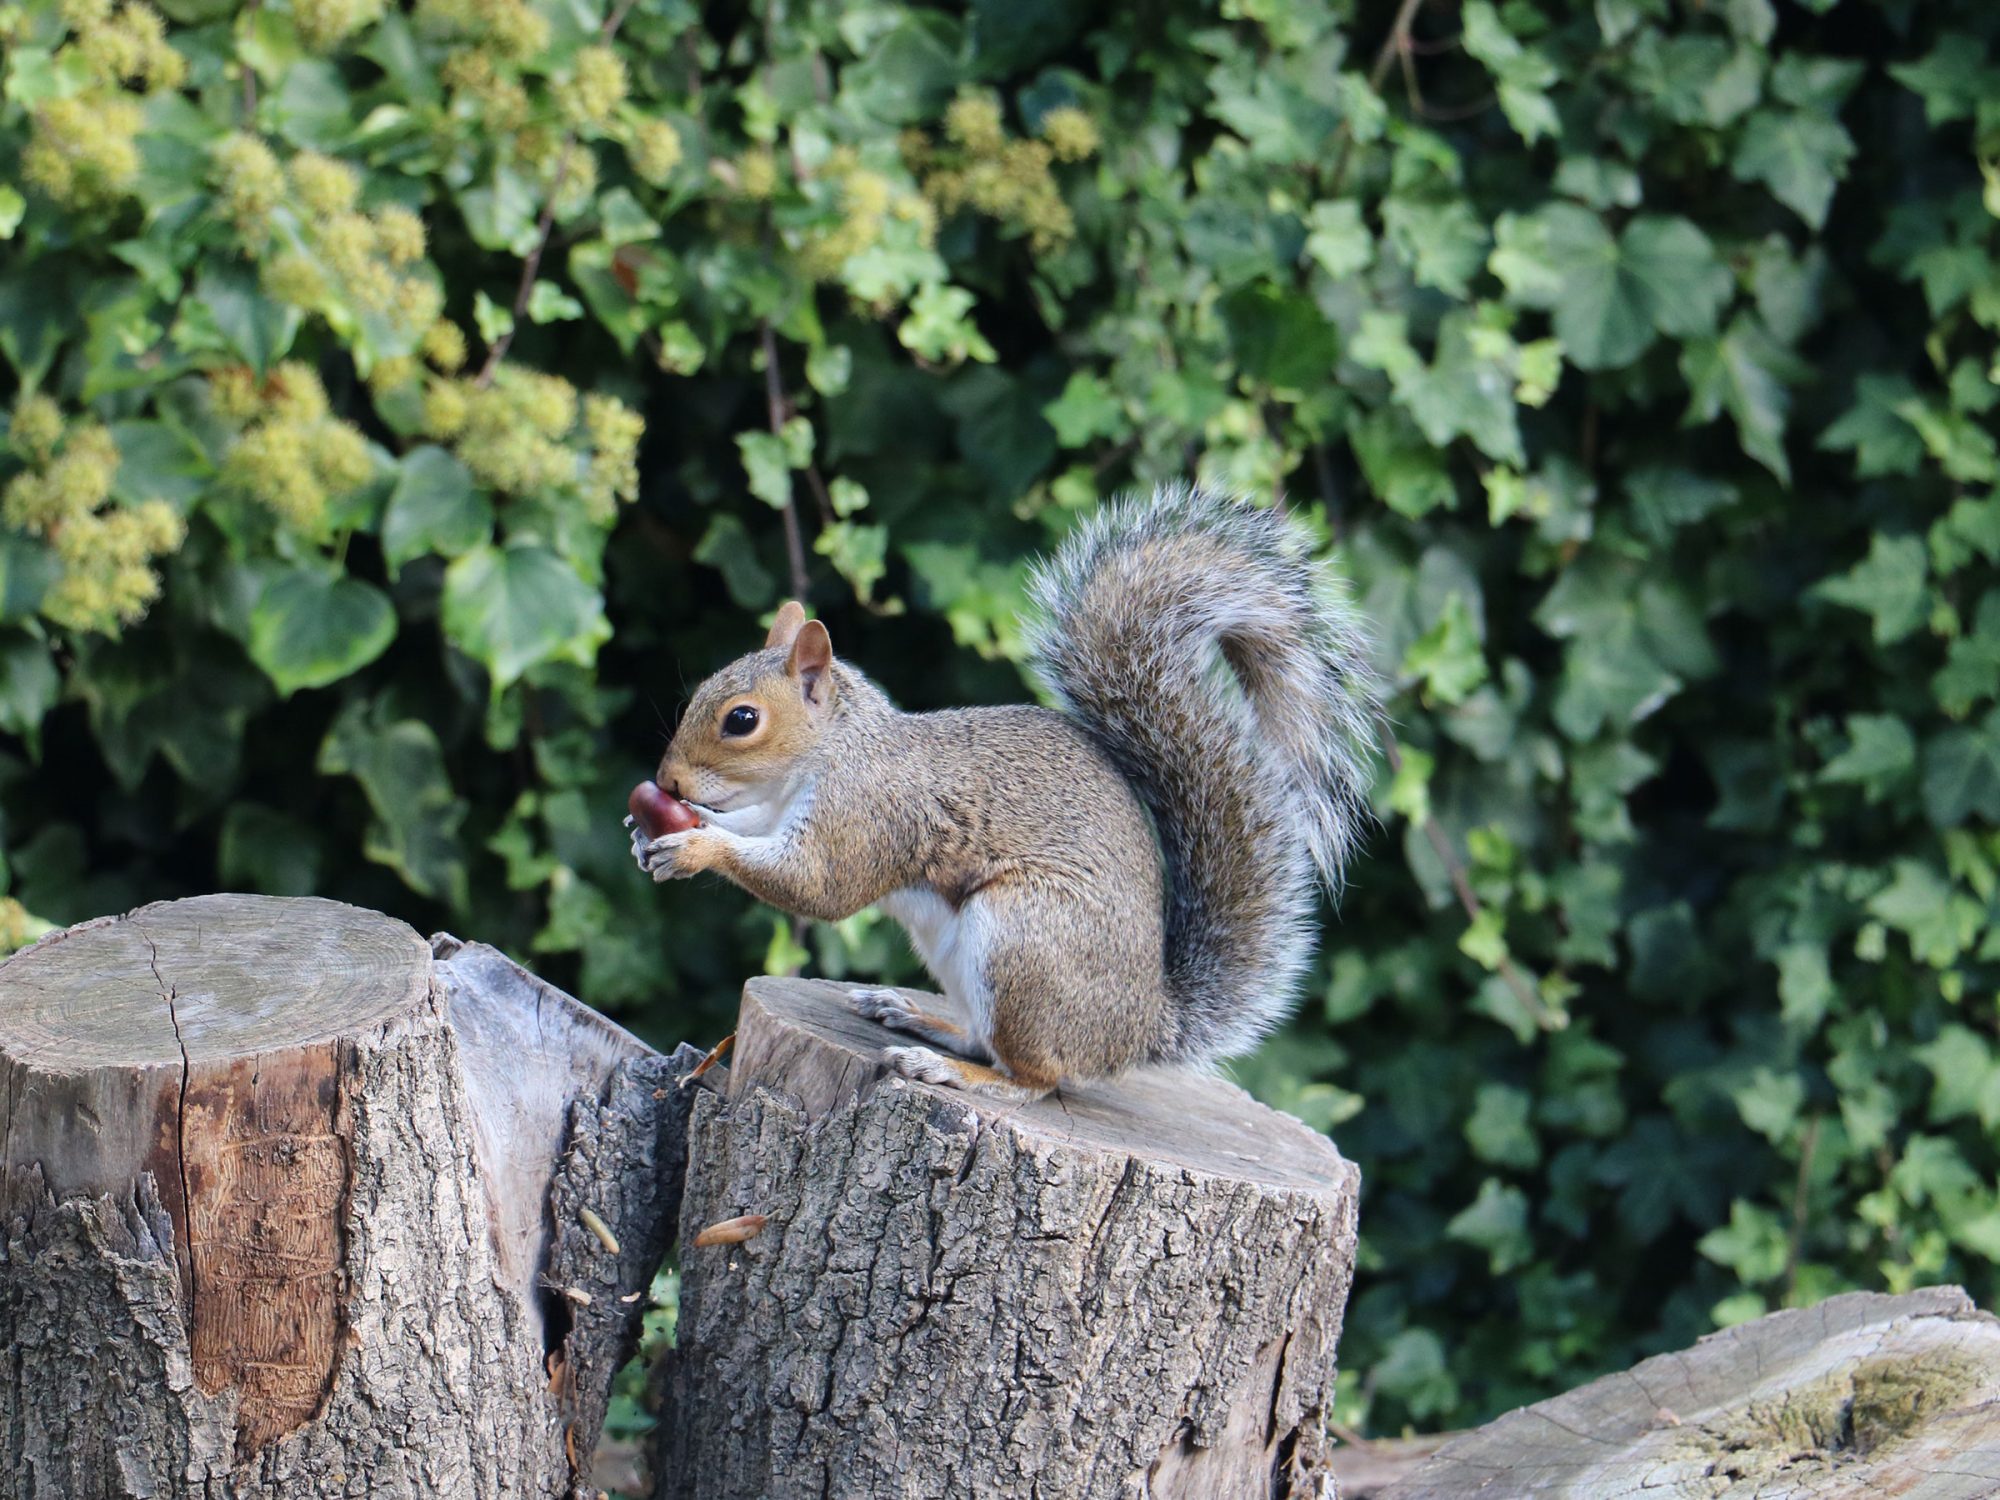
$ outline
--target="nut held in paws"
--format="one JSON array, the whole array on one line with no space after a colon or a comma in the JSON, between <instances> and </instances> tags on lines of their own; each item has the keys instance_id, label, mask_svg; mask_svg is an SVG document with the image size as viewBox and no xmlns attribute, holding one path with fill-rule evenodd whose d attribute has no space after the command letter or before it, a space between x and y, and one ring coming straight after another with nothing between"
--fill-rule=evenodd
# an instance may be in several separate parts
<instances>
[{"instance_id":1,"label":"nut held in paws","mask_svg":"<svg viewBox=\"0 0 2000 1500\"><path fill-rule=\"evenodd\" d=\"M628 809L635 821L649 839L685 831L699 825L699 817L687 802L669 796L653 781L647 780L635 787L628 798Z\"/></svg>"}]
</instances>

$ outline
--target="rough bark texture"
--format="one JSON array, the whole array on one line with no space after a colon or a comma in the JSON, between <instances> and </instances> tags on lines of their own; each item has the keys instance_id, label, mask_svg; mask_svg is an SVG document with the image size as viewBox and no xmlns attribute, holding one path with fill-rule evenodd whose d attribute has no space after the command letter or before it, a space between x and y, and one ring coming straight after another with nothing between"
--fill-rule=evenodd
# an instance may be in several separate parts
<instances>
[{"instance_id":1,"label":"rough bark texture","mask_svg":"<svg viewBox=\"0 0 2000 1500\"><path fill-rule=\"evenodd\" d=\"M1071 1089L1027 1107L1002 1107L884 1074L879 1049L897 1038L847 1010L841 985L761 979L747 987L727 1091L696 1100L684 1210L680 1337L663 1383L659 1497L1176 1496L1202 1500L1319 1494L1326 1488L1323 1419L1331 1400L1334 1349L1351 1277L1358 1173L1322 1138L1219 1080L1163 1072ZM763 1232L741 1243L693 1248L702 1226L749 1213L768 1216Z\"/></svg>"},{"instance_id":2,"label":"rough bark texture","mask_svg":"<svg viewBox=\"0 0 2000 1500\"><path fill-rule=\"evenodd\" d=\"M1860 1293L1837 1296L1809 1309L1782 1312L1711 1335L1686 1351L1660 1356L1545 1402L1513 1412L1446 1444L1413 1475L1380 1492L1380 1500L1506 1500L1526 1496L1598 1500L1864 1500L1891 1495L1911 1500L1980 1500L2000 1493L2000 1321L1976 1309L1961 1290L1946 1286L1895 1297Z\"/></svg>"},{"instance_id":3,"label":"rough bark texture","mask_svg":"<svg viewBox=\"0 0 2000 1500\"><path fill-rule=\"evenodd\" d=\"M688 1092L672 1086L695 1053L671 1064L490 951L439 938L438 954L402 923L333 902L221 896L158 905L56 934L0 966L0 1363L0 1500L254 1496L495 1497L571 1495L603 1414L604 1380L630 1347L648 1279L673 1210L654 1164L678 1152ZM606 1230L574 1239L583 1206ZM589 1297L544 1296L543 1280Z\"/></svg>"}]
</instances>

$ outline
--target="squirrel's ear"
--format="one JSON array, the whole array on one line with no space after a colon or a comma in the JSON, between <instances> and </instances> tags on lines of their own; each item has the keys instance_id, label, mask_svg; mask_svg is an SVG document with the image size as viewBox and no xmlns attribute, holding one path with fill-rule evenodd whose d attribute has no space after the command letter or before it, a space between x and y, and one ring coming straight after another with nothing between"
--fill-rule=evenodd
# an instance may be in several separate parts
<instances>
[{"instance_id":1,"label":"squirrel's ear","mask_svg":"<svg viewBox=\"0 0 2000 1500\"><path fill-rule=\"evenodd\" d=\"M825 703L830 695L833 655L829 636L823 622L813 620L802 623L793 640L787 664L787 673L798 681L807 702L817 705Z\"/></svg>"},{"instance_id":2,"label":"squirrel's ear","mask_svg":"<svg viewBox=\"0 0 2000 1500\"><path fill-rule=\"evenodd\" d=\"M766 649L779 646L791 647L806 619L802 605L797 600L787 600L781 606L770 628L765 644Z\"/></svg>"}]
</instances>

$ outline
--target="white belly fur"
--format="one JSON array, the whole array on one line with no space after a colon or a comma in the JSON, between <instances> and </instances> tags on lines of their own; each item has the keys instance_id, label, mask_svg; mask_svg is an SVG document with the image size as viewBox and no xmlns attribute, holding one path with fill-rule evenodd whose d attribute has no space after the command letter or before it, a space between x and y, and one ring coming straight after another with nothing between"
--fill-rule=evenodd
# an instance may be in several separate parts
<instances>
[{"instance_id":1,"label":"white belly fur","mask_svg":"<svg viewBox=\"0 0 2000 1500\"><path fill-rule=\"evenodd\" d=\"M976 896L955 911L939 894L926 887L910 887L892 893L880 902L880 908L905 928L916 951L945 994L955 1001L967 1019L969 1032L982 1049L991 1049L992 997L985 973L986 950L990 934L981 903Z\"/></svg>"}]
</instances>

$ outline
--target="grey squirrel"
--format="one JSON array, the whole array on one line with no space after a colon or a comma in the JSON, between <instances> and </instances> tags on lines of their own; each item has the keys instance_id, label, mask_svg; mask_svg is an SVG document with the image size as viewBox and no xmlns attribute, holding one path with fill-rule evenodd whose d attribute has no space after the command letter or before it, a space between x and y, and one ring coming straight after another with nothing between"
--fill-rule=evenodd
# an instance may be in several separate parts
<instances>
[{"instance_id":1,"label":"grey squirrel","mask_svg":"<svg viewBox=\"0 0 2000 1500\"><path fill-rule=\"evenodd\" d=\"M700 683L657 770L658 787L691 805L701 824L658 837L633 829L634 858L657 882L714 869L766 903L804 917L835 921L875 904L897 920L966 1023L924 1013L895 990L856 990L855 1009L926 1044L889 1048L889 1064L908 1077L1016 1100L1151 1061L1203 1065L1247 1051L1286 1014L1312 949L1317 876L1334 885L1365 824L1370 734L1379 696L1356 615L1334 595L1296 522L1195 487L1173 487L1108 506L1068 537L1033 579L1032 664L1063 707L1009 706L903 713L864 674L834 656L826 627L787 601L763 644Z\"/></svg>"}]
</instances>

